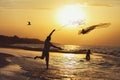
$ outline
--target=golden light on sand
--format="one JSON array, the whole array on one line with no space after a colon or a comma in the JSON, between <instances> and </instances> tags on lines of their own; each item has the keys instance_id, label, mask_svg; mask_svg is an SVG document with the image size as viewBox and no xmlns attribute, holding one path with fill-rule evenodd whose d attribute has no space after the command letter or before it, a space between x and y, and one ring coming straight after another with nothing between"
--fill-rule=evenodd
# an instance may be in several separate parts
<instances>
[{"instance_id":1,"label":"golden light on sand","mask_svg":"<svg viewBox=\"0 0 120 80\"><path fill-rule=\"evenodd\" d=\"M57 16L58 22L62 25L68 26L69 28L73 27L72 28L77 26L83 24L83 23L86 19L85 13L84 12L80 6L78 5L67 5L69 6L65 6L61 8L58 12Z\"/></svg>"}]
</instances>

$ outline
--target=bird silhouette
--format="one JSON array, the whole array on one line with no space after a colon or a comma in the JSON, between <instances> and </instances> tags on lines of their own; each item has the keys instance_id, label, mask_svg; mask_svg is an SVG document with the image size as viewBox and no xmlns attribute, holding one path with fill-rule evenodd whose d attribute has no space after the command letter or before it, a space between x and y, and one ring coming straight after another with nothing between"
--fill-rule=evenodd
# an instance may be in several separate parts
<instances>
[{"instance_id":1,"label":"bird silhouette","mask_svg":"<svg viewBox=\"0 0 120 80\"><path fill-rule=\"evenodd\" d=\"M32 22L28 21L27 25L31 25L31 23Z\"/></svg>"}]
</instances>

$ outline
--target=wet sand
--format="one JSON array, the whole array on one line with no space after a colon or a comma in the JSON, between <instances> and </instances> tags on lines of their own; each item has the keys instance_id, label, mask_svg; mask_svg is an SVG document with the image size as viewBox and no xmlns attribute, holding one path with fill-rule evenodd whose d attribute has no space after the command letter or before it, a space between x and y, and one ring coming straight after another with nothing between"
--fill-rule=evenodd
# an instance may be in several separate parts
<instances>
[{"instance_id":1,"label":"wet sand","mask_svg":"<svg viewBox=\"0 0 120 80\"><path fill-rule=\"evenodd\" d=\"M85 54L72 54L53 52L50 53L50 65L48 70L46 70L45 61L40 59L34 60L33 57L36 56L41 55L41 52L37 51L32 51L19 49L1 48L0 49L0 80L119 80L120 72L120 58L116 56L103 54L98 53L94 53L91 55L91 59L90 61L86 61L85 58Z\"/></svg>"}]
</instances>

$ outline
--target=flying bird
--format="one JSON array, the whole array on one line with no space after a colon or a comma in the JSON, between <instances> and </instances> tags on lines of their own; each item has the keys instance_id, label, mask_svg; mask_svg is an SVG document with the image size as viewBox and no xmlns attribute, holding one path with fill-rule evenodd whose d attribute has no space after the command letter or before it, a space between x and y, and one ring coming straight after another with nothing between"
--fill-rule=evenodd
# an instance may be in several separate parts
<instances>
[{"instance_id":1,"label":"flying bird","mask_svg":"<svg viewBox=\"0 0 120 80\"><path fill-rule=\"evenodd\" d=\"M31 25L31 22L29 21L28 20L27 25Z\"/></svg>"}]
</instances>

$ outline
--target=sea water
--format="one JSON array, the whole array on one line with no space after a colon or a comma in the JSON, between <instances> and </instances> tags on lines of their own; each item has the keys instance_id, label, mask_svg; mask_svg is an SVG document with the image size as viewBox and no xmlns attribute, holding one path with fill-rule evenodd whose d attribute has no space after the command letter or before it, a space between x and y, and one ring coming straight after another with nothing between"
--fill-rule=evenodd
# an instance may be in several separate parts
<instances>
[{"instance_id":1,"label":"sea water","mask_svg":"<svg viewBox=\"0 0 120 80\"><path fill-rule=\"evenodd\" d=\"M33 51L18 49L8 49L0 48L0 52L3 53L5 53L17 55L17 57L13 57L8 59L12 59L8 61L12 61L17 64L23 69L27 71L26 75L28 76L26 77L34 78L29 80L40 80L39 77L42 80L44 80L41 78L48 78L50 78L45 80L119 80L120 72L120 58L118 57L117 56L120 56L120 48L118 47L106 47L92 46L88 46L70 45L58 45L65 49L67 51L79 50L84 49L91 49L92 52L90 61L86 61L85 58L85 54L67 53L63 54L58 52L50 52L49 66L49 70L45 70L45 60L38 60L40 59L34 60L33 58L34 56L38 56L42 54L42 52L40 51ZM14 46L28 47L35 48L43 48L44 44L14 44ZM103 54L98 54L100 53L105 53ZM109 54L113 54L114 55L109 55ZM33 64L34 61L34 65L30 65ZM112 56L115 55L117 55L116 56Z\"/></svg>"},{"instance_id":2,"label":"sea water","mask_svg":"<svg viewBox=\"0 0 120 80\"><path fill-rule=\"evenodd\" d=\"M73 52L77 51L90 49L91 51L91 52L95 53L99 53L110 54L118 56L120 56L120 47L115 47L101 46L87 46L73 45L56 45L59 46L64 49L64 51L68 52L66 51L71 52L69 51ZM33 48L43 48L44 46L44 44L13 44L12 46L26 47ZM56 49L52 47L51 46L51 50L55 49L57 52L57 49Z\"/></svg>"}]
</instances>

